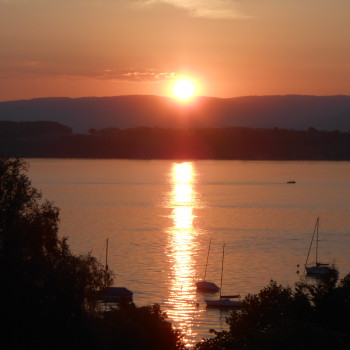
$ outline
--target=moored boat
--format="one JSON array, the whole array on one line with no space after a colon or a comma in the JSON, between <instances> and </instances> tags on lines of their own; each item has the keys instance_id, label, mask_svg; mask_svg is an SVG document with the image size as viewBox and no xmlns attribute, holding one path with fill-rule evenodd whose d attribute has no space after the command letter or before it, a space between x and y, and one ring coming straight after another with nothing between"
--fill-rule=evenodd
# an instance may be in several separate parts
<instances>
[{"instance_id":1,"label":"moored boat","mask_svg":"<svg viewBox=\"0 0 350 350\"><path fill-rule=\"evenodd\" d=\"M319 231L319 217L317 217L317 218L310 245L307 257L305 264L305 269L307 274L310 275L321 276L331 272L334 272L338 274L338 270L333 266L332 266L328 263L320 263L318 260L318 253ZM315 264L313 265L308 265L308 259L309 261L310 252L314 241L315 235L316 237L315 259Z\"/></svg>"},{"instance_id":2,"label":"moored boat","mask_svg":"<svg viewBox=\"0 0 350 350\"><path fill-rule=\"evenodd\" d=\"M228 308L239 308L243 306L243 302L240 300L232 300L230 299L236 298L240 299L242 297L239 295L234 295L230 296L220 296L219 300L207 299L205 301L208 307Z\"/></svg>"},{"instance_id":3,"label":"moored boat","mask_svg":"<svg viewBox=\"0 0 350 350\"><path fill-rule=\"evenodd\" d=\"M196 282L196 284L197 290L201 291L212 292L217 292L221 289L215 283L207 281L198 281L200 282Z\"/></svg>"},{"instance_id":4,"label":"moored boat","mask_svg":"<svg viewBox=\"0 0 350 350\"><path fill-rule=\"evenodd\" d=\"M128 301L132 301L133 299L133 292L128 289L124 287L105 287L104 289L96 293L96 299L101 302L108 303L117 303L121 301L122 300Z\"/></svg>"},{"instance_id":5,"label":"moored boat","mask_svg":"<svg viewBox=\"0 0 350 350\"><path fill-rule=\"evenodd\" d=\"M334 268L332 267L328 264L323 264L317 263L317 265L313 266L306 266L305 268L308 275L323 275L332 271L333 271L337 273L339 272Z\"/></svg>"},{"instance_id":6,"label":"moored boat","mask_svg":"<svg viewBox=\"0 0 350 350\"><path fill-rule=\"evenodd\" d=\"M209 292L218 292L220 289L216 284L212 282L206 281L206 275L208 263L210 249L211 243L211 238L210 240L208 250L206 263L204 277L202 281L200 281L196 282L196 287L198 291Z\"/></svg>"},{"instance_id":7,"label":"moored boat","mask_svg":"<svg viewBox=\"0 0 350 350\"><path fill-rule=\"evenodd\" d=\"M219 299L205 299L205 300L207 307L224 308L240 308L243 306L243 302L240 300L241 296L239 295L223 295L221 294L222 288L223 272L224 260L224 252L225 244L223 245L222 260L221 274L220 289L220 294ZM237 300L230 300L232 299L239 299Z\"/></svg>"},{"instance_id":8,"label":"moored boat","mask_svg":"<svg viewBox=\"0 0 350 350\"><path fill-rule=\"evenodd\" d=\"M105 286L102 290L96 291L95 297L98 302L107 303L117 303L123 300L123 301L130 302L133 300L133 292L128 289L124 287L117 287ZM109 269L108 264L108 239L107 237L106 244L106 258L105 267L106 273Z\"/></svg>"}]
</instances>

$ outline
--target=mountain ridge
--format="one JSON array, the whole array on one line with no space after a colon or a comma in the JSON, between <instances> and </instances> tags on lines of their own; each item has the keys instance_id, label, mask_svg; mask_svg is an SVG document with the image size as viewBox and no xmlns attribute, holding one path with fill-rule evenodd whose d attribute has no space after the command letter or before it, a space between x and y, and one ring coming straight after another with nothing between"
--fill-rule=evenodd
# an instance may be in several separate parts
<instances>
[{"instance_id":1,"label":"mountain ridge","mask_svg":"<svg viewBox=\"0 0 350 350\"><path fill-rule=\"evenodd\" d=\"M197 97L191 103L183 104L169 97L150 95L122 95L118 96L72 98L68 97L48 97L25 100L8 101L0 102L0 121L54 121L71 127L75 132L86 133L92 128L98 129L111 127L128 128L141 126L152 127L210 127L217 128L228 127L281 128L301 130L306 130L311 127L321 130L331 130L350 131L350 95L342 95L319 96L313 95L281 95L245 96L229 98L209 97Z\"/></svg>"}]
</instances>

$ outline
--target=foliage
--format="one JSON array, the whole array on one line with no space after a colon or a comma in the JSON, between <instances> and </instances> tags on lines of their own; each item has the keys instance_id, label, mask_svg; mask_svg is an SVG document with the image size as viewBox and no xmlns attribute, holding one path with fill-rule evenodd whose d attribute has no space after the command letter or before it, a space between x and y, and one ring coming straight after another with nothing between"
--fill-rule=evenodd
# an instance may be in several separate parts
<instances>
[{"instance_id":1,"label":"foliage","mask_svg":"<svg viewBox=\"0 0 350 350\"><path fill-rule=\"evenodd\" d=\"M104 315L103 322L99 324L98 332L98 337L105 340L105 349L118 349L122 350L127 349L160 350L167 349L165 350L185 349L184 345L181 341L181 337L178 331L173 330L171 323L166 320L166 314L161 311L158 305L137 308L133 303L121 303L118 308L113 309Z\"/></svg>"},{"instance_id":2,"label":"foliage","mask_svg":"<svg viewBox=\"0 0 350 350\"><path fill-rule=\"evenodd\" d=\"M72 133L72 129L64 125L60 124L56 122L48 121L35 121L37 122L29 121L16 122L12 121L0 121L0 136L2 139L7 138L33 138L54 137L60 135L68 135Z\"/></svg>"},{"instance_id":3,"label":"foliage","mask_svg":"<svg viewBox=\"0 0 350 350\"><path fill-rule=\"evenodd\" d=\"M23 125L14 125L20 130L9 133L0 122L0 135L4 135L0 140L0 152L11 156L32 157L74 157L144 159L220 159L267 160L350 160L350 132L320 131L313 128L306 130L267 129L240 127L214 128L177 128L137 127L128 129L110 128L98 130L91 128L88 134L76 134L67 132L47 133L42 137L32 133L22 134ZM25 128L29 132L31 128Z\"/></svg>"},{"instance_id":4,"label":"foliage","mask_svg":"<svg viewBox=\"0 0 350 350\"><path fill-rule=\"evenodd\" d=\"M293 291L290 287L284 287L273 281L256 295L249 295L245 298L242 310L234 310L227 320L229 331L214 332L215 336L211 339L207 339L197 344L196 349L204 350L225 349L250 349L254 350L273 349L318 349L333 347L337 349L348 349L350 345L350 273L337 285L337 275L331 273L316 284L298 283Z\"/></svg>"},{"instance_id":5,"label":"foliage","mask_svg":"<svg viewBox=\"0 0 350 350\"><path fill-rule=\"evenodd\" d=\"M165 319L159 308L137 308L133 305L126 305L107 314L101 314L95 299L96 291L112 284L112 276L91 254L75 255L70 251L66 238L58 238L59 210L51 202L42 200L42 195L31 183L26 174L29 166L21 159L0 158L0 289L1 297L0 320L1 324L0 333L3 344L7 344L9 349L60 349L64 348L93 349L97 348L108 349L116 348L125 349L176 349L182 347L179 335ZM139 346L144 343L148 347Z\"/></svg>"}]
</instances>

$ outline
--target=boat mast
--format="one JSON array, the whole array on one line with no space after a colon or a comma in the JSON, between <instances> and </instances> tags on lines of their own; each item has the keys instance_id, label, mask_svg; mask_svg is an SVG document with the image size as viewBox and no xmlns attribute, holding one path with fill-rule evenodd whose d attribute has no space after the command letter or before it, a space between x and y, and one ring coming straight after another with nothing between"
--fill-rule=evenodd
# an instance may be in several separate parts
<instances>
[{"instance_id":1,"label":"boat mast","mask_svg":"<svg viewBox=\"0 0 350 350\"><path fill-rule=\"evenodd\" d=\"M105 270L108 271L108 239L107 237L106 244L106 259L105 266Z\"/></svg>"},{"instance_id":2,"label":"boat mast","mask_svg":"<svg viewBox=\"0 0 350 350\"><path fill-rule=\"evenodd\" d=\"M315 227L313 233L312 239L310 244L308 252L307 257L305 264L305 266L307 265L311 249L314 238L316 232L317 230L317 239L318 237L318 228L319 218L318 216L316 222ZM316 263L317 261L317 250L318 246L316 248ZM317 244L318 245L318 241Z\"/></svg>"},{"instance_id":3,"label":"boat mast","mask_svg":"<svg viewBox=\"0 0 350 350\"><path fill-rule=\"evenodd\" d=\"M209 255L211 243L211 237L210 240L208 250L206 264L205 270L204 277L203 281L205 281L206 277L207 268Z\"/></svg>"},{"instance_id":4,"label":"boat mast","mask_svg":"<svg viewBox=\"0 0 350 350\"><path fill-rule=\"evenodd\" d=\"M225 243L223 245L222 261L221 274L220 289L220 299L221 297L222 286L223 274L224 258L224 253Z\"/></svg>"},{"instance_id":5,"label":"boat mast","mask_svg":"<svg viewBox=\"0 0 350 350\"><path fill-rule=\"evenodd\" d=\"M106 248L105 265L105 289L108 285L108 280L107 276L108 270L108 237L106 240Z\"/></svg>"},{"instance_id":6,"label":"boat mast","mask_svg":"<svg viewBox=\"0 0 350 350\"><path fill-rule=\"evenodd\" d=\"M319 239L318 230L319 222L319 218L318 216L316 224L317 226L317 231L316 235L317 239L316 244L316 266L318 266L318 243Z\"/></svg>"}]
</instances>

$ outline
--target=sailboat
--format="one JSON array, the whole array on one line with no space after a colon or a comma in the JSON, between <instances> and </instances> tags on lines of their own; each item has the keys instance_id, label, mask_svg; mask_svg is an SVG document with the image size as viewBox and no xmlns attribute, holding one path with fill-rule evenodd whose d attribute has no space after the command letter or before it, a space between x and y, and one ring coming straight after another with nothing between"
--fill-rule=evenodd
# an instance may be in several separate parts
<instances>
[{"instance_id":1,"label":"sailboat","mask_svg":"<svg viewBox=\"0 0 350 350\"><path fill-rule=\"evenodd\" d=\"M200 281L196 282L196 284L197 290L201 291L210 292L215 292L219 291L220 288L214 283L212 282L206 281L206 275L208 263L210 249L211 243L211 239L210 239L207 256L205 271L203 281Z\"/></svg>"},{"instance_id":2,"label":"sailboat","mask_svg":"<svg viewBox=\"0 0 350 350\"><path fill-rule=\"evenodd\" d=\"M219 299L205 299L205 301L207 305L207 307L226 308L239 308L243 306L243 302L240 300L241 296L239 295L223 295L221 294L222 288L223 272L224 260L224 254L225 244L223 245L222 260L221 274L220 289L220 294ZM232 299L239 299L237 300L230 300Z\"/></svg>"},{"instance_id":3,"label":"sailboat","mask_svg":"<svg viewBox=\"0 0 350 350\"><path fill-rule=\"evenodd\" d=\"M102 302L107 303L117 303L123 299L127 301L132 301L133 299L133 292L128 289L124 287L115 287L105 286L102 290L97 293L97 299ZM108 239L107 237L106 246L106 258L105 267L106 273L108 270Z\"/></svg>"},{"instance_id":4,"label":"sailboat","mask_svg":"<svg viewBox=\"0 0 350 350\"><path fill-rule=\"evenodd\" d=\"M317 217L317 218L310 245L308 252L307 257L305 264L306 273L309 275L323 275L331 271L338 273L338 271L327 263L322 263L318 261L318 253L319 231L319 217ZM308 265L308 262L311 249L316 235L316 260L314 265Z\"/></svg>"}]
</instances>

